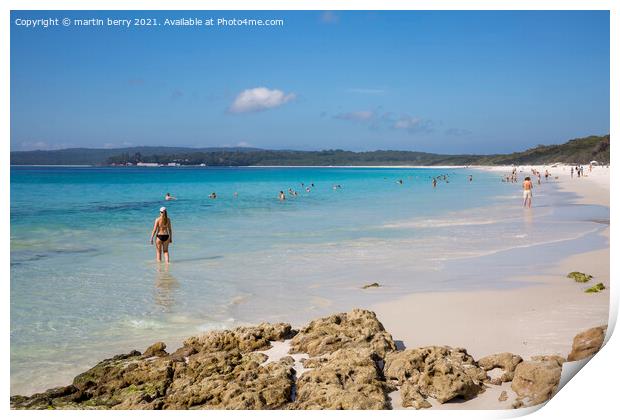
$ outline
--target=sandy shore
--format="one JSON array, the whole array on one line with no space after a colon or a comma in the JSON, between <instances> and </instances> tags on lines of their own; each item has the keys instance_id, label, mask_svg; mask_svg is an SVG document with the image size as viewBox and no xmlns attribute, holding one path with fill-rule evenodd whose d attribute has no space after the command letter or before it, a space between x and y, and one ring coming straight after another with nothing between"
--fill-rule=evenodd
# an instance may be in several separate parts
<instances>
[{"instance_id":1,"label":"sandy shore","mask_svg":"<svg viewBox=\"0 0 620 420\"><path fill-rule=\"evenodd\" d=\"M518 280L532 282L531 286L509 290L493 290L469 292L446 292L413 294L394 301L378 304L371 308L389 331L408 348L432 345L447 345L466 348L475 359L497 352L510 352L521 355L525 359L537 355L559 354L564 357L570 352L573 338L576 334L591 327L607 324L609 313L609 289L597 294L586 294L582 291L588 287L565 278L569 271L582 271L593 275L597 283L602 282L609 288L609 247L586 252L549 266L545 272L529 273ZM556 177L560 189L577 194L573 203L609 206L609 168L595 167L591 174L585 167L586 177L570 178L570 167L539 167L543 174L546 168ZM500 387L493 387L477 398L466 402L433 406L444 409L494 409L509 408L515 397L507 383ZM497 398L503 389L510 395L507 401L499 402ZM392 396L395 409L399 406L399 396L397 392ZM493 167L488 170L510 172L511 168ZM601 233L609 240L609 227ZM528 172L532 166L520 168Z\"/></svg>"}]
</instances>

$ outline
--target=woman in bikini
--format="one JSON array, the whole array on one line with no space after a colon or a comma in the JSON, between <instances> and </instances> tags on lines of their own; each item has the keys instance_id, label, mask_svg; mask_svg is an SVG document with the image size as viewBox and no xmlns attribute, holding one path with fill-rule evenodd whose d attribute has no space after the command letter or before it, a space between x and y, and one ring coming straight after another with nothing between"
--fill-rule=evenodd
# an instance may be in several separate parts
<instances>
[{"instance_id":1,"label":"woman in bikini","mask_svg":"<svg viewBox=\"0 0 620 420\"><path fill-rule=\"evenodd\" d=\"M156 237L155 243L156 247L156 261L161 263L161 254L163 250L165 262L169 264L169 255L168 248L172 241L172 231L171 222L167 215L167 211L165 207L160 207L160 216L155 220L150 241L152 245L155 237Z\"/></svg>"}]
</instances>

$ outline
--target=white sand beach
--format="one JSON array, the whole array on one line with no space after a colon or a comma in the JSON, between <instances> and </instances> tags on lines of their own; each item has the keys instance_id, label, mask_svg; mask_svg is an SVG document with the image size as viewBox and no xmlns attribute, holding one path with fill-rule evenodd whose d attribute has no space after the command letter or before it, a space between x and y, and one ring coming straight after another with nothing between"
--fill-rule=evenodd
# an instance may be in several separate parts
<instances>
[{"instance_id":1,"label":"white sand beach","mask_svg":"<svg viewBox=\"0 0 620 420\"><path fill-rule=\"evenodd\" d=\"M407 348L434 345L446 345L466 348L475 359L498 352L510 352L520 355L526 360L533 356L556 354L566 357L571 349L573 337L578 333L592 327L607 324L609 313L610 252L608 247L573 256L549 267L545 272L528 273L526 262L524 274L517 280L532 282L531 286L509 290L494 290L463 292L420 293L407 296L394 301L378 304L372 308L389 332ZM564 166L553 167L537 166L542 173L547 169L558 178L559 188L577 194L576 203L609 206L609 168L595 167L591 173L586 166L584 178L570 177L570 167ZM510 384L504 384L500 387L493 386L477 398L463 403L439 405L433 404L435 408L450 409L491 409L510 408L515 396L510 389ZM595 283L602 282L608 289L602 292L591 294L583 293L587 286L565 278L570 271L580 271L594 275ZM484 169L509 173L512 167L489 167ZM502 390L507 390L509 399L500 403L497 398ZM399 403L399 395L392 395L395 408ZM609 227L602 233L609 240ZM532 166L520 168L528 172Z\"/></svg>"}]
</instances>

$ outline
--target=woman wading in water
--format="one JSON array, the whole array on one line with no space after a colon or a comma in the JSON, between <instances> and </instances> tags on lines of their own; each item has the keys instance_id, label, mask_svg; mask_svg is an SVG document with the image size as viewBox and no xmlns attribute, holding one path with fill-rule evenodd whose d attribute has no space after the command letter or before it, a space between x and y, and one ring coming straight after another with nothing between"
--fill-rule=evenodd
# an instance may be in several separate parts
<instances>
[{"instance_id":1,"label":"woman wading in water","mask_svg":"<svg viewBox=\"0 0 620 420\"><path fill-rule=\"evenodd\" d=\"M165 262L169 264L169 253L168 248L172 241L172 231L171 222L167 215L167 211L165 207L160 207L160 216L155 221L150 241L152 245L155 237L156 237L155 246L156 244L156 261L161 263L161 254L163 250Z\"/></svg>"}]
</instances>

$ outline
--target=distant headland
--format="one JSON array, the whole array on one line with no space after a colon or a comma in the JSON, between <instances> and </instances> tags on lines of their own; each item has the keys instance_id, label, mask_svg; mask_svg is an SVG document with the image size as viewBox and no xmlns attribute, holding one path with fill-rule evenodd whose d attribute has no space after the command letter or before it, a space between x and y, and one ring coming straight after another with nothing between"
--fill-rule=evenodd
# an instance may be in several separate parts
<instances>
[{"instance_id":1,"label":"distant headland","mask_svg":"<svg viewBox=\"0 0 620 420\"><path fill-rule=\"evenodd\" d=\"M540 145L524 151L507 154L474 155L462 154L455 155L430 153L411 151L381 150L365 152L353 152L338 149L315 151L273 150L235 147L231 148L214 148L156 147L148 146L108 149L74 148L57 150L11 151L11 165L81 165L104 166L429 166L452 165L505 165L518 164L587 163L595 161L601 164L608 164L610 160L610 134L600 136L592 136L574 139L562 144L554 145Z\"/></svg>"}]
</instances>

